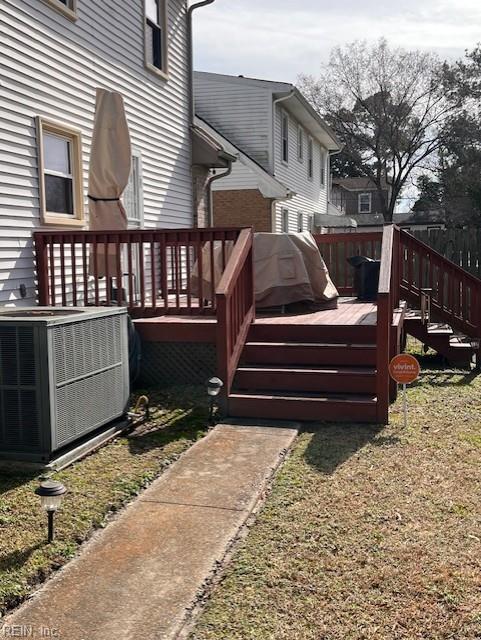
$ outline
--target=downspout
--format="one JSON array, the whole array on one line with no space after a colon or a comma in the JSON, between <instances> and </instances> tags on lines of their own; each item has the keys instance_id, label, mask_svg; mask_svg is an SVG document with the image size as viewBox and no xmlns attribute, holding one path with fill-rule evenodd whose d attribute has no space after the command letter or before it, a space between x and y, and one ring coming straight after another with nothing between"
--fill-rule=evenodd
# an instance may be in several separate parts
<instances>
[{"instance_id":1,"label":"downspout","mask_svg":"<svg viewBox=\"0 0 481 640\"><path fill-rule=\"evenodd\" d=\"M294 95L296 90L292 89L287 95L274 100L272 104L272 130L271 153L271 175L275 177L275 125L276 107L278 104L288 100ZM291 195L287 198L279 199L274 199L271 204L271 232L276 233L276 204L293 196Z\"/></svg>"},{"instance_id":2,"label":"downspout","mask_svg":"<svg viewBox=\"0 0 481 640\"><path fill-rule=\"evenodd\" d=\"M197 9L212 4L216 0L203 0L190 6L187 12L187 38L188 68L189 98L189 126L193 125L195 112L195 100L193 84L193 72L194 74L193 65L193 12Z\"/></svg>"},{"instance_id":3,"label":"downspout","mask_svg":"<svg viewBox=\"0 0 481 640\"><path fill-rule=\"evenodd\" d=\"M232 172L232 168L233 162L231 159L227 159L228 165L226 169L223 173L218 174L214 174L210 176L206 184L206 191L207 205L208 215L207 226L212 227L213 225L213 213L214 215L213 206L212 189L212 185L215 181L223 178L229 176Z\"/></svg>"}]
</instances>

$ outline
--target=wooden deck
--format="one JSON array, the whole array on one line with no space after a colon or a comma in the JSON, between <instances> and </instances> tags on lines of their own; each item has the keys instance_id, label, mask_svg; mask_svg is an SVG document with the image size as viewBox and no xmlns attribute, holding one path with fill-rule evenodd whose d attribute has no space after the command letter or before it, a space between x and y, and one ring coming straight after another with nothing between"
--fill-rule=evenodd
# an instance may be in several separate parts
<instances>
[{"instance_id":1,"label":"wooden deck","mask_svg":"<svg viewBox=\"0 0 481 640\"><path fill-rule=\"evenodd\" d=\"M316 326L333 327L337 328L344 327L371 327L374 340L374 328L376 327L377 307L375 302L361 302L352 298L339 298L338 309L332 309L309 312L286 313L257 311L255 323L255 330L259 334L263 331L269 332L281 329L288 333L290 327L306 327L306 332L310 333ZM215 343L217 318L209 316L186 316L166 315L153 318L144 318L135 320L135 325L143 340L147 342L200 342Z\"/></svg>"}]
</instances>

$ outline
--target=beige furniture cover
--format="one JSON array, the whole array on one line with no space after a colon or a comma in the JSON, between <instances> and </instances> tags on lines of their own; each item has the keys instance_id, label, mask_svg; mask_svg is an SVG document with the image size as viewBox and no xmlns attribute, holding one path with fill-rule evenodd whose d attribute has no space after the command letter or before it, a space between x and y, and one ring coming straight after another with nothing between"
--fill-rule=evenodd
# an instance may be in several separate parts
<instances>
[{"instance_id":1,"label":"beige furniture cover","mask_svg":"<svg viewBox=\"0 0 481 640\"><path fill-rule=\"evenodd\" d=\"M127 216L120 198L127 185L131 169L131 146L128 126L125 114L123 99L119 93L113 92L98 88L96 94L96 106L89 167L89 229L93 231L127 229ZM116 272L116 262L115 245L108 245L108 257L109 275L114 276ZM98 277L105 276L104 246L99 245L97 249L98 253ZM91 259L90 272L94 272Z\"/></svg>"},{"instance_id":2,"label":"beige furniture cover","mask_svg":"<svg viewBox=\"0 0 481 640\"><path fill-rule=\"evenodd\" d=\"M338 297L338 293L329 276L328 271L313 237L308 231L300 233L254 233L254 282L256 305L260 307L279 306L301 301L319 302L332 300ZM205 243L203 250L203 295L207 298L211 298L211 258L210 243ZM213 251L215 284L216 288L222 276L222 246L220 242L215 242ZM191 281L191 288L193 295L198 295L199 288L197 268L195 263ZM226 261L232 250L232 243L226 243Z\"/></svg>"}]
</instances>

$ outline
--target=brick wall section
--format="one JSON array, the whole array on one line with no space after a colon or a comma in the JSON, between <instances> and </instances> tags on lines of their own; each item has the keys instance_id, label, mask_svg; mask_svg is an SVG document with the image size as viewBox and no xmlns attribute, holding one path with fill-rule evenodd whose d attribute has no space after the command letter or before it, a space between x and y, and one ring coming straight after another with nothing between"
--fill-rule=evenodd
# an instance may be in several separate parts
<instances>
[{"instance_id":1,"label":"brick wall section","mask_svg":"<svg viewBox=\"0 0 481 640\"><path fill-rule=\"evenodd\" d=\"M256 232L271 232L271 206L272 200L264 197L259 190L247 190L222 190L213 192L214 220L214 226L223 227L241 227L252 226Z\"/></svg>"}]
</instances>

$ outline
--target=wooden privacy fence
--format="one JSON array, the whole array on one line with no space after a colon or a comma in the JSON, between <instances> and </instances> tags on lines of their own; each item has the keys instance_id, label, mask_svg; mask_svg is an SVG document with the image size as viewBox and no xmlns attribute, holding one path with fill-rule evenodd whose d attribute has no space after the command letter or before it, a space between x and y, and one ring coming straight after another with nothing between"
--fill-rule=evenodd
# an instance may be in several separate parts
<instances>
[{"instance_id":1,"label":"wooden privacy fence","mask_svg":"<svg viewBox=\"0 0 481 640\"><path fill-rule=\"evenodd\" d=\"M362 255L375 259L381 259L381 248L383 236L383 232L370 232L368 233L343 233L319 234L314 236L316 242L328 269L332 280L341 295L354 295L354 269L348 264L347 259L353 256Z\"/></svg>"},{"instance_id":2,"label":"wooden privacy fence","mask_svg":"<svg viewBox=\"0 0 481 640\"><path fill-rule=\"evenodd\" d=\"M216 286L227 266L232 248L239 237L241 229L214 229L91 231L43 231L34 233L39 304L43 306L92 306L110 305L127 306L133 317L144 317L168 314L216 314Z\"/></svg>"},{"instance_id":3,"label":"wooden privacy fence","mask_svg":"<svg viewBox=\"0 0 481 640\"><path fill-rule=\"evenodd\" d=\"M481 278L481 228L466 228L464 229L436 229L420 231L416 230L408 232L443 256L477 277Z\"/></svg>"}]
</instances>

